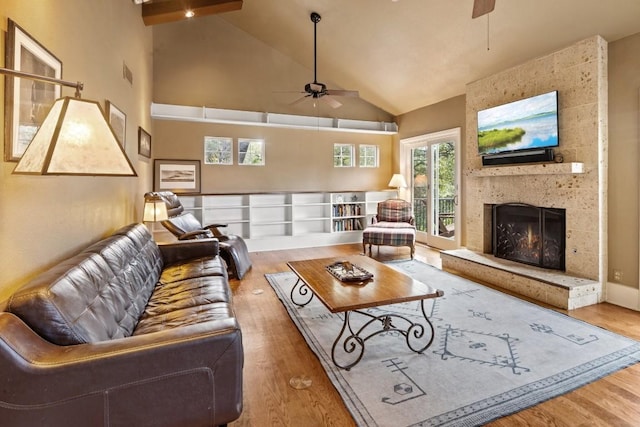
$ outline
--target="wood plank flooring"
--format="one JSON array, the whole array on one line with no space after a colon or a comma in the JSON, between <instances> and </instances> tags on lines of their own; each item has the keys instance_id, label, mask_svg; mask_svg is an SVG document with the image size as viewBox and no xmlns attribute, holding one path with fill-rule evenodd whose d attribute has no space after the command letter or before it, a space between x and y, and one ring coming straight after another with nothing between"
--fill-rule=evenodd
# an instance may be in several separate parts
<instances>
[{"instance_id":1,"label":"wood plank flooring","mask_svg":"<svg viewBox=\"0 0 640 427\"><path fill-rule=\"evenodd\" d=\"M242 328L245 353L244 380L244 409L241 417L229 425L233 427L246 426L355 426L354 422L316 357L307 345L266 280L263 274L289 271L286 261L357 254L363 252L360 244L352 244L315 248L251 253L253 268L241 281L231 280L236 312ZM640 426L640 365L635 365L569 393L513 415L495 421L489 425L495 427L531 426ZM571 316L632 338L640 340L640 313L609 304L605 303L570 311ZM379 252L374 248L374 257L380 261L409 258L408 248L381 247ZM416 249L416 259L440 267L439 253L427 247L419 245ZM297 391L289 385L289 378L306 374L312 381L312 387Z\"/></svg>"}]
</instances>

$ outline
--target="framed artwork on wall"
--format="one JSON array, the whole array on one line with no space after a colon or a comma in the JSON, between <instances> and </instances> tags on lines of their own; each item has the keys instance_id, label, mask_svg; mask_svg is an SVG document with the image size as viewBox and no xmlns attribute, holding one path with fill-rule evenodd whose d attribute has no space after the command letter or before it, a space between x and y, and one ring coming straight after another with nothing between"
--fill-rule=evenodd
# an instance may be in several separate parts
<instances>
[{"instance_id":1,"label":"framed artwork on wall","mask_svg":"<svg viewBox=\"0 0 640 427\"><path fill-rule=\"evenodd\" d=\"M114 132L116 137L120 143L123 148L125 147L126 129L126 114L121 110L117 106L111 102L107 100L105 104L105 113L108 121L112 128Z\"/></svg>"},{"instance_id":2,"label":"framed artwork on wall","mask_svg":"<svg viewBox=\"0 0 640 427\"><path fill-rule=\"evenodd\" d=\"M147 132L140 126L138 129L138 142L139 154L150 159L151 155L151 135Z\"/></svg>"},{"instance_id":3,"label":"framed artwork on wall","mask_svg":"<svg viewBox=\"0 0 640 427\"><path fill-rule=\"evenodd\" d=\"M162 160L156 159L154 162L154 191L171 191L175 193L200 193L201 189L200 176L200 160Z\"/></svg>"},{"instance_id":4,"label":"framed artwork on wall","mask_svg":"<svg viewBox=\"0 0 640 427\"><path fill-rule=\"evenodd\" d=\"M26 149L48 113L55 100L61 97L61 86L56 84L20 78L5 77L5 161L18 161ZM6 68L37 75L62 79L62 62L13 21L9 18L5 44L5 64Z\"/></svg>"}]
</instances>

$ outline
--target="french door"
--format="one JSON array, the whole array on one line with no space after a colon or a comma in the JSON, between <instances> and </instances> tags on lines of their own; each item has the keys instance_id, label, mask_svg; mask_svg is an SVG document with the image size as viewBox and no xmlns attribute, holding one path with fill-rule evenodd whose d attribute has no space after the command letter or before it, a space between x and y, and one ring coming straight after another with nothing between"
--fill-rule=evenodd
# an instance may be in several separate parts
<instances>
[{"instance_id":1,"label":"french door","mask_svg":"<svg viewBox=\"0 0 640 427\"><path fill-rule=\"evenodd\" d=\"M459 247L460 243L459 187L460 167L459 155L460 147L460 128L453 129L401 140L401 171L406 178L409 186L407 197L412 203L417 231L416 241L441 249L453 249Z\"/></svg>"}]
</instances>

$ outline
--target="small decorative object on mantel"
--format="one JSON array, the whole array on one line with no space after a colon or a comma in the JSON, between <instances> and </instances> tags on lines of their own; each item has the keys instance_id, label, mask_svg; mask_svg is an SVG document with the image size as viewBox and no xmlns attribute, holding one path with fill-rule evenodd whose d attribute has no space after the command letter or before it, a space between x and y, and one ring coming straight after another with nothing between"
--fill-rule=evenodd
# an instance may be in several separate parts
<instances>
[{"instance_id":1,"label":"small decorative object on mantel","mask_svg":"<svg viewBox=\"0 0 640 427\"><path fill-rule=\"evenodd\" d=\"M373 274L356 265L355 265L348 261L338 261L326 267L329 273L338 279L344 282L359 282L356 284L363 284L373 278Z\"/></svg>"}]
</instances>

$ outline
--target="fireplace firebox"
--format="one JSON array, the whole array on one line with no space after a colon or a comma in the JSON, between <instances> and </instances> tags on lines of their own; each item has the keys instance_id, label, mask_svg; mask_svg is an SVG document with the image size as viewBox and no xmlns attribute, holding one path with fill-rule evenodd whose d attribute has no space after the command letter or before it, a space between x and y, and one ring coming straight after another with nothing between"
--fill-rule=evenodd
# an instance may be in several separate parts
<instances>
[{"instance_id":1,"label":"fireplace firebox","mask_svg":"<svg viewBox=\"0 0 640 427\"><path fill-rule=\"evenodd\" d=\"M561 209L540 207L517 203L493 205L492 226L492 247L494 256L548 269L565 270L565 210Z\"/></svg>"}]
</instances>

